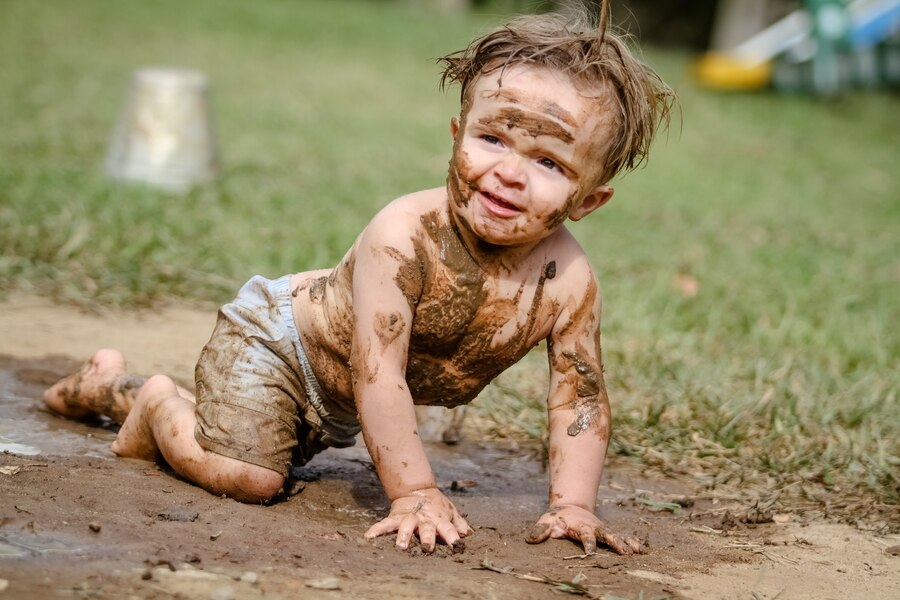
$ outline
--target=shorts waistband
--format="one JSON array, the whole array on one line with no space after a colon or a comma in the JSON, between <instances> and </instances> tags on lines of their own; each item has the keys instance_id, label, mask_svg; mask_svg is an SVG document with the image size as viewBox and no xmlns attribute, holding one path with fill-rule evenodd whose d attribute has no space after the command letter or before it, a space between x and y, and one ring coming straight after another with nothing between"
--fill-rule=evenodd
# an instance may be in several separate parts
<instances>
[{"instance_id":1,"label":"shorts waistband","mask_svg":"<svg viewBox=\"0 0 900 600\"><path fill-rule=\"evenodd\" d=\"M291 336L302 372L303 384L308 400L322 420L323 430L322 441L331 446L338 447L346 447L355 444L355 436L359 431L359 424L333 420L324 402L327 397L319 384L300 339L294 320L292 301L293 297L290 289L291 275L286 275L277 279L267 281L268 290L275 300L284 324Z\"/></svg>"}]
</instances>

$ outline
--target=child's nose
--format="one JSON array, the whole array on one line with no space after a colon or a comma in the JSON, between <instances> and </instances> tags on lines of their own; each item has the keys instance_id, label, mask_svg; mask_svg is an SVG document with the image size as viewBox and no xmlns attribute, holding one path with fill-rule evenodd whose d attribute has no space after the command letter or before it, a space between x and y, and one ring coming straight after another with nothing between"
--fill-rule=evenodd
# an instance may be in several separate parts
<instances>
[{"instance_id":1,"label":"child's nose","mask_svg":"<svg viewBox=\"0 0 900 600\"><path fill-rule=\"evenodd\" d=\"M526 179L526 171L523 157L513 152L508 152L503 157L496 165L494 170L499 179L507 186L519 187L524 186Z\"/></svg>"}]
</instances>

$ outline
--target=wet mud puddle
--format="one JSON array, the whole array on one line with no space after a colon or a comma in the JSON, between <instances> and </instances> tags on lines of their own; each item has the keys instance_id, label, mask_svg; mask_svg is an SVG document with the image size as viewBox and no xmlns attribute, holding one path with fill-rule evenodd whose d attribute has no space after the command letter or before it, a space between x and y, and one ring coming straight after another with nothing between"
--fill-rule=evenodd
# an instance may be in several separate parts
<instances>
[{"instance_id":1,"label":"wet mud puddle","mask_svg":"<svg viewBox=\"0 0 900 600\"><path fill-rule=\"evenodd\" d=\"M75 367L75 363L61 359L48 359L44 361L22 361L0 355L0 453L6 452L26 456L84 456L98 458L114 458L109 446L115 438L116 430L115 425L108 421L81 422L63 418L48 411L42 401L42 393L46 388Z\"/></svg>"}]
</instances>

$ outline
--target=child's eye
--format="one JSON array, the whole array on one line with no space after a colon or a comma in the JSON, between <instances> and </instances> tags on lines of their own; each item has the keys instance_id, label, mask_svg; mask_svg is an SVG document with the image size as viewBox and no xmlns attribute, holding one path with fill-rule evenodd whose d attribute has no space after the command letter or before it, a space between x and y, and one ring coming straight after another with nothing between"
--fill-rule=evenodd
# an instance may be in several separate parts
<instances>
[{"instance_id":1,"label":"child's eye","mask_svg":"<svg viewBox=\"0 0 900 600\"><path fill-rule=\"evenodd\" d=\"M481 136L483 140L490 144L500 144L500 139L495 136L486 134Z\"/></svg>"},{"instance_id":2,"label":"child's eye","mask_svg":"<svg viewBox=\"0 0 900 600\"><path fill-rule=\"evenodd\" d=\"M542 158L537 162L542 166L548 169L562 172L562 168L554 161L548 158Z\"/></svg>"}]
</instances>

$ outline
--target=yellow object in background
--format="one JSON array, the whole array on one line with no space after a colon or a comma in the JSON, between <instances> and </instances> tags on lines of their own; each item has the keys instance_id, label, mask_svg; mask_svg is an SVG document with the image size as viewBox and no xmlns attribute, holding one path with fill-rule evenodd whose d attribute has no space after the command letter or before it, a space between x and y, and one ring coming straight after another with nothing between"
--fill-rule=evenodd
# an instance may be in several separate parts
<instances>
[{"instance_id":1,"label":"yellow object in background","mask_svg":"<svg viewBox=\"0 0 900 600\"><path fill-rule=\"evenodd\" d=\"M766 87L770 84L772 76L772 61L750 62L725 53L711 52L700 57L697 61L694 68L694 74L696 78L702 85L712 88L724 90L754 90Z\"/></svg>"}]
</instances>

